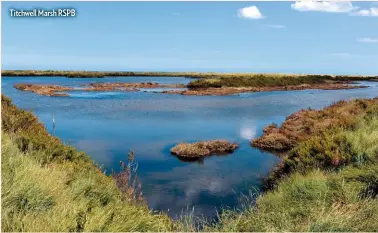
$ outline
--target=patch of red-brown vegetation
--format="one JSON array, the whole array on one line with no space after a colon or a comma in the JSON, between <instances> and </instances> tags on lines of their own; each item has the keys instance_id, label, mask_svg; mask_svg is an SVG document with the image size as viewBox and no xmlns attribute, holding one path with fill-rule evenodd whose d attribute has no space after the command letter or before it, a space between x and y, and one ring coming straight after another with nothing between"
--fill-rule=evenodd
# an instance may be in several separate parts
<instances>
[{"instance_id":1,"label":"patch of red-brown vegetation","mask_svg":"<svg viewBox=\"0 0 378 233\"><path fill-rule=\"evenodd\" d=\"M80 90L81 91L138 91L142 88L176 88L183 87L183 84L161 84L154 82L129 83L124 83L120 82L121 83L91 83L88 85L83 85L83 87L74 89L73 87L55 85L43 84L18 84L14 85L15 88L21 90L26 91L30 91L40 95L51 96L68 96L68 93L60 93L60 92Z\"/></svg>"},{"instance_id":2,"label":"patch of red-brown vegetation","mask_svg":"<svg viewBox=\"0 0 378 233\"><path fill-rule=\"evenodd\" d=\"M67 96L67 94L65 93L60 93L58 92L70 91L74 89L71 87L55 85L51 85L45 84L47 85L41 84L16 84L13 86L17 89L24 91L28 91L33 92L40 95L49 96Z\"/></svg>"},{"instance_id":3,"label":"patch of red-brown vegetation","mask_svg":"<svg viewBox=\"0 0 378 233\"><path fill-rule=\"evenodd\" d=\"M280 127L274 124L269 125L264 128L262 136L251 141L252 145L265 150L281 152L285 152L295 147L299 142L304 141L313 136L321 135L324 132L333 128L340 128L352 129L359 121L356 119L366 114L366 108L371 105L378 105L378 98L367 100L340 101L322 110L315 110L309 109L300 111L288 116Z\"/></svg>"},{"instance_id":4,"label":"patch of red-brown vegetation","mask_svg":"<svg viewBox=\"0 0 378 233\"><path fill-rule=\"evenodd\" d=\"M255 92L278 91L288 91L299 90L314 89L331 90L346 89L350 89L363 88L368 86L360 86L350 85L349 82L342 82L338 83L332 83L310 84L293 85L281 86L254 87L228 87L212 88L214 87L206 88L194 88L186 90L171 90L163 91L163 93L173 94L190 95L194 95L201 96L208 95L221 96L230 95L247 92Z\"/></svg>"}]
</instances>

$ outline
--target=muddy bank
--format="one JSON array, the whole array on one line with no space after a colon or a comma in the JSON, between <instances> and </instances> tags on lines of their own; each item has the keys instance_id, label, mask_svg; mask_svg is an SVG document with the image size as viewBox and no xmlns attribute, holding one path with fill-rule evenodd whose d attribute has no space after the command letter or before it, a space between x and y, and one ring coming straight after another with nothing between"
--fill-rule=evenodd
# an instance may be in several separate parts
<instances>
[{"instance_id":1,"label":"muddy bank","mask_svg":"<svg viewBox=\"0 0 378 233\"><path fill-rule=\"evenodd\" d=\"M238 143L231 143L225 140L213 140L209 141L203 141L192 143L180 143L175 146L170 150L172 154L182 158L191 159L199 159L205 157L205 156L226 154L234 152L238 147Z\"/></svg>"},{"instance_id":2,"label":"muddy bank","mask_svg":"<svg viewBox=\"0 0 378 233\"><path fill-rule=\"evenodd\" d=\"M378 98L367 100L340 101L322 110L313 110L311 109L301 110L287 117L286 119L280 127L274 124L269 125L264 128L262 136L251 141L252 146L260 148L264 150L279 152L286 152L292 149L301 142L306 140L311 137L317 136L321 137L325 137L324 132L329 131L333 129L346 128L352 129L358 122L357 118L362 117L368 113L367 108L371 108L373 106L378 106Z\"/></svg>"},{"instance_id":3,"label":"muddy bank","mask_svg":"<svg viewBox=\"0 0 378 233\"><path fill-rule=\"evenodd\" d=\"M349 83L351 82L345 82L341 83L334 83L312 84L291 85L285 86L258 87L231 87L209 88L196 88L185 90L171 90L163 91L162 93L172 94L191 95L203 96L206 95L221 96L237 94L247 92L256 92L279 91L286 91L301 90L312 89L331 90L348 89L365 88L368 86L356 86Z\"/></svg>"},{"instance_id":4,"label":"muddy bank","mask_svg":"<svg viewBox=\"0 0 378 233\"><path fill-rule=\"evenodd\" d=\"M175 88L186 87L182 84L161 84L153 82L142 82L140 83L91 83L87 85L82 85L81 87L77 88L66 86L53 85L45 84L16 84L13 86L17 89L24 91L28 91L33 92L40 95L51 96L68 96L68 94L61 92L76 91L135 91L139 91L141 87L146 89L151 88Z\"/></svg>"}]
</instances>

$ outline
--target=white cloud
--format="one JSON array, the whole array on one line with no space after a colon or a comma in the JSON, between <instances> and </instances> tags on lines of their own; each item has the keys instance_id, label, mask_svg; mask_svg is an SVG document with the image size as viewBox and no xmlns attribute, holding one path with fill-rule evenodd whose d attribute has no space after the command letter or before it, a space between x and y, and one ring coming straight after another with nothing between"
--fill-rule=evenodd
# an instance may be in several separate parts
<instances>
[{"instance_id":1,"label":"white cloud","mask_svg":"<svg viewBox=\"0 0 378 233\"><path fill-rule=\"evenodd\" d=\"M313 11L333 13L349 13L349 15L353 16L378 17L378 8L376 7L372 7L368 9L361 9L361 8L357 6L353 6L352 2L348 1L344 2L319 1L298 1L293 4L291 4L291 8L294 10L301 11Z\"/></svg>"},{"instance_id":2,"label":"white cloud","mask_svg":"<svg viewBox=\"0 0 378 233\"><path fill-rule=\"evenodd\" d=\"M365 9L350 13L352 14L350 15L357 16L362 16L369 17L367 16L374 17L378 17L378 8L372 8L368 9Z\"/></svg>"},{"instance_id":3,"label":"white cloud","mask_svg":"<svg viewBox=\"0 0 378 233\"><path fill-rule=\"evenodd\" d=\"M316 11L320 12L337 13L346 13L358 9L358 7L353 6L351 2L338 2L318 1L298 1L293 4L291 4L291 8L298 11Z\"/></svg>"},{"instance_id":4,"label":"white cloud","mask_svg":"<svg viewBox=\"0 0 378 233\"><path fill-rule=\"evenodd\" d=\"M253 19L260 19L264 18L264 17L256 6L248 6L250 7L245 7L238 10L238 17L242 18Z\"/></svg>"},{"instance_id":5,"label":"white cloud","mask_svg":"<svg viewBox=\"0 0 378 233\"><path fill-rule=\"evenodd\" d=\"M357 39L358 42L367 43L378 43L378 38L372 38L366 37L368 38L361 38Z\"/></svg>"},{"instance_id":6,"label":"white cloud","mask_svg":"<svg viewBox=\"0 0 378 233\"><path fill-rule=\"evenodd\" d=\"M284 25L267 25L272 28L281 29L286 28Z\"/></svg>"}]
</instances>

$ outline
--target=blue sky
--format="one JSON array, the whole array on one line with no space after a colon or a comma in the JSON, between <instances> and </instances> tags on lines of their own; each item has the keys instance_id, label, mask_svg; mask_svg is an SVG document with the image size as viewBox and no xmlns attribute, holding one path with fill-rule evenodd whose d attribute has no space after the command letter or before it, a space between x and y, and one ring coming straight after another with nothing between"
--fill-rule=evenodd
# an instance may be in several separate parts
<instances>
[{"instance_id":1,"label":"blue sky","mask_svg":"<svg viewBox=\"0 0 378 233\"><path fill-rule=\"evenodd\" d=\"M168 71L211 71L254 72L323 73L344 74L378 74L378 4L370 2L352 2L337 3L321 2L315 3L285 2L52 2L2 2L2 69L53 69L76 70L145 70ZM13 8L26 10L34 8L43 8L47 9L70 7L76 8L77 16L68 18L16 18L10 16L9 9Z\"/></svg>"}]
</instances>

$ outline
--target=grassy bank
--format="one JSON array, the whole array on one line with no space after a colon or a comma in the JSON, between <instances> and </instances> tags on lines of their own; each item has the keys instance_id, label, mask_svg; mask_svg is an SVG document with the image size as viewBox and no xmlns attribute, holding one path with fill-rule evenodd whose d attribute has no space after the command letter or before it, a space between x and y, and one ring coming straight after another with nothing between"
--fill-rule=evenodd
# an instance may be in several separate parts
<instances>
[{"instance_id":1,"label":"grassy bank","mask_svg":"<svg viewBox=\"0 0 378 233\"><path fill-rule=\"evenodd\" d=\"M257 198L256 205L248 205L244 211L230 211L223 213L220 224L209 228L209 230L222 231L376 231L378 227L378 108L378 99L370 100L358 100L347 102L340 102L324 110L318 111L318 122L331 110L334 112L333 117L338 119L339 124L327 127L321 132L303 138L286 153L281 154L284 159L281 165L274 170L268 180L268 191ZM301 125L297 125L297 129L302 129ZM309 128L313 130L317 126L313 126ZM356 108L357 103L360 107Z\"/></svg>"},{"instance_id":2,"label":"grassy bank","mask_svg":"<svg viewBox=\"0 0 378 233\"><path fill-rule=\"evenodd\" d=\"M177 226L165 215L151 212L146 205L132 198L132 187L128 188L126 193L122 193L116 183L111 177L107 176L93 164L87 155L61 143L58 139L49 135L33 114L16 108L7 97L2 96L2 231L111 231L173 231Z\"/></svg>"}]
</instances>

